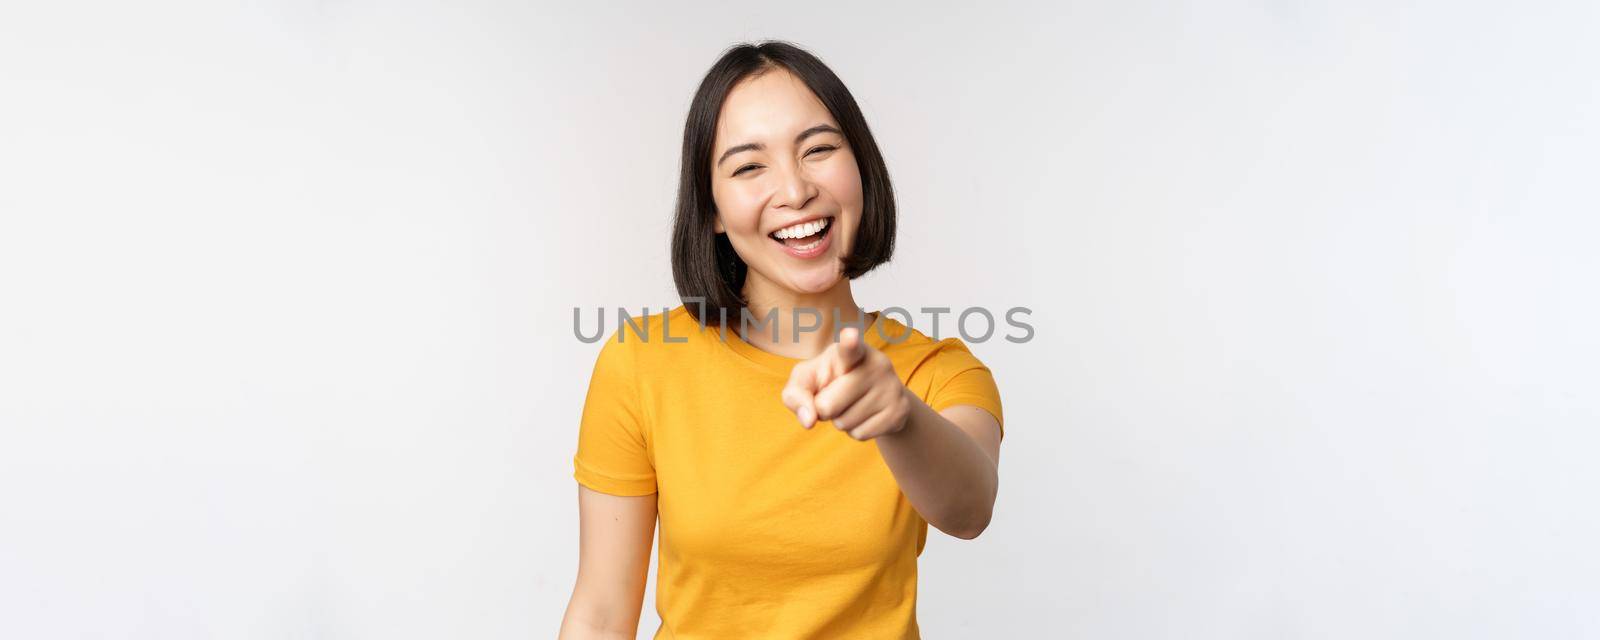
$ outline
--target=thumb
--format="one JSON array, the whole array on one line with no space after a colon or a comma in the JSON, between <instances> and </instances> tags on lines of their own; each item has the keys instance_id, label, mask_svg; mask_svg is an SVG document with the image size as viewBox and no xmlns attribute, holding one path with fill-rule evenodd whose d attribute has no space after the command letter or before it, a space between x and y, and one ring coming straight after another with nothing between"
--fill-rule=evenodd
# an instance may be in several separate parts
<instances>
[{"instance_id":1,"label":"thumb","mask_svg":"<svg viewBox=\"0 0 1600 640\"><path fill-rule=\"evenodd\" d=\"M816 363L802 362L792 370L790 379L781 394L784 405L795 413L804 428L809 428L815 424L817 415L815 404L815 395L818 388L815 383L815 377L812 371Z\"/></svg>"},{"instance_id":2,"label":"thumb","mask_svg":"<svg viewBox=\"0 0 1600 640\"><path fill-rule=\"evenodd\" d=\"M797 413L797 416L803 427L808 429L815 425L817 418L817 413L814 404L814 397L806 397Z\"/></svg>"},{"instance_id":3,"label":"thumb","mask_svg":"<svg viewBox=\"0 0 1600 640\"><path fill-rule=\"evenodd\" d=\"M794 413L803 427L809 428L815 424L817 416L814 393L810 391L800 384L790 383L782 392L783 403Z\"/></svg>"}]
</instances>

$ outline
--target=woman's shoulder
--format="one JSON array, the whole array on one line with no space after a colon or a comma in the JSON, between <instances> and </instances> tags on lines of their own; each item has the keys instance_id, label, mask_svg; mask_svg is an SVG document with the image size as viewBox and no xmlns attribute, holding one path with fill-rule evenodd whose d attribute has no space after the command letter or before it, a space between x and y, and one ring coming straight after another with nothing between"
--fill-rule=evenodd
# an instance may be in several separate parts
<instances>
[{"instance_id":1,"label":"woman's shoulder","mask_svg":"<svg viewBox=\"0 0 1600 640\"><path fill-rule=\"evenodd\" d=\"M606 309L603 319L610 331L602 329L599 344L590 345L596 348L592 380L636 388L646 387L666 376L683 371L686 365L707 355L703 332L695 318L680 306L652 313L642 310L633 313L623 309Z\"/></svg>"},{"instance_id":2,"label":"woman's shoulder","mask_svg":"<svg viewBox=\"0 0 1600 640\"><path fill-rule=\"evenodd\" d=\"M955 336L938 337L938 332L931 336L915 327L902 323L890 316L882 316L875 330L881 330L878 340L881 344L880 349L889 356L899 370L907 372L911 375L939 375L945 372L956 371L985 366L963 339Z\"/></svg>"}]
</instances>

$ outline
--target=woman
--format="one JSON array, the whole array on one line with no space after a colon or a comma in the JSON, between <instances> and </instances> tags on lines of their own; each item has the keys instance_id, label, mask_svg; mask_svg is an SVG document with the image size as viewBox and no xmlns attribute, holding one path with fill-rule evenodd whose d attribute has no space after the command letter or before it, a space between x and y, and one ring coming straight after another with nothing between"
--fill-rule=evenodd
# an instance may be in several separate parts
<instances>
[{"instance_id":1,"label":"woman","mask_svg":"<svg viewBox=\"0 0 1600 640\"><path fill-rule=\"evenodd\" d=\"M635 637L656 518L661 530L656 605L662 623L656 638L919 638L915 612L917 564L929 524L956 538L973 539L988 526L995 498L1002 419L999 395L990 372L957 338L936 341L881 313L864 314L852 296L851 281L890 259L896 225L893 195L883 159L850 92L820 60L788 43L772 42L731 48L708 72L693 100L686 124L672 253L675 280L685 305L618 328L599 353L582 416L573 476L579 481L580 563L561 638Z\"/></svg>"}]
</instances>

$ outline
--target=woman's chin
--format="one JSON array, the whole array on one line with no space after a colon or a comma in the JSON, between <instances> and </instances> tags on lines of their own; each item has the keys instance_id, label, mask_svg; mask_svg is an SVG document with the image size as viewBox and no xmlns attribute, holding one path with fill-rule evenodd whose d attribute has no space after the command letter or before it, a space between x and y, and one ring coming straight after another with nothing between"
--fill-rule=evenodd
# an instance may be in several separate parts
<instances>
[{"instance_id":1,"label":"woman's chin","mask_svg":"<svg viewBox=\"0 0 1600 640\"><path fill-rule=\"evenodd\" d=\"M841 278L841 271L837 266L829 268L822 268L812 269L805 272L792 274L789 280L791 288L796 292L802 294L820 294L828 291L837 285Z\"/></svg>"}]
</instances>

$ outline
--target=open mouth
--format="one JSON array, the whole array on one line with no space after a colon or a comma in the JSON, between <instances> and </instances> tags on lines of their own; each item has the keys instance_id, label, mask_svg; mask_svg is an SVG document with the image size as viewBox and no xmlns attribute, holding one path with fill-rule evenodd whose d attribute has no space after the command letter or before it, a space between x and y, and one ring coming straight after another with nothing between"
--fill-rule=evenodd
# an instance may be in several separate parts
<instances>
[{"instance_id":1,"label":"open mouth","mask_svg":"<svg viewBox=\"0 0 1600 640\"><path fill-rule=\"evenodd\" d=\"M769 237L793 251L803 253L817 249L830 234L834 217L825 218L788 227L771 233Z\"/></svg>"}]
</instances>

